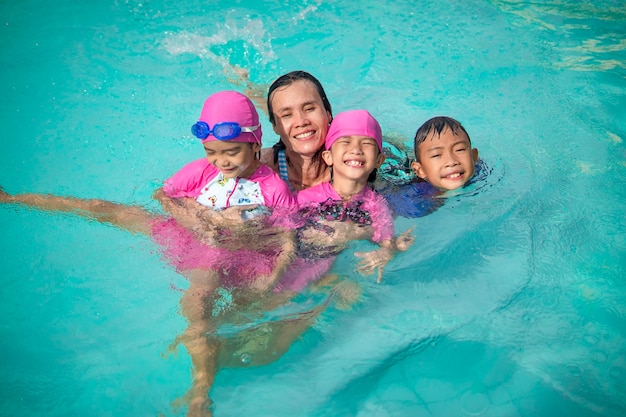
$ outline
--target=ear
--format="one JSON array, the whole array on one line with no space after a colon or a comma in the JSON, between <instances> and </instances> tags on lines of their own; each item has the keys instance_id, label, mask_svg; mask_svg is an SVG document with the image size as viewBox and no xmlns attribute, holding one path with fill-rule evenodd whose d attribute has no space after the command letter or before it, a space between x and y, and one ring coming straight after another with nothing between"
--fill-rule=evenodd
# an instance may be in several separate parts
<instances>
[{"instance_id":1,"label":"ear","mask_svg":"<svg viewBox=\"0 0 626 417\"><path fill-rule=\"evenodd\" d=\"M411 163L411 167L417 176L422 179L426 179L426 174L420 162L415 161Z\"/></svg>"},{"instance_id":2,"label":"ear","mask_svg":"<svg viewBox=\"0 0 626 417\"><path fill-rule=\"evenodd\" d=\"M381 167L386 158L386 157L382 152L378 155L377 159L376 166L377 169Z\"/></svg>"},{"instance_id":3,"label":"ear","mask_svg":"<svg viewBox=\"0 0 626 417\"><path fill-rule=\"evenodd\" d=\"M322 152L322 157L324 161L328 166L332 166L333 162L332 161L332 153L329 151L331 150L326 150Z\"/></svg>"},{"instance_id":4,"label":"ear","mask_svg":"<svg viewBox=\"0 0 626 417\"><path fill-rule=\"evenodd\" d=\"M479 158L477 157L479 156L477 148L473 148L471 152L472 152L472 155L473 163L476 164Z\"/></svg>"},{"instance_id":5,"label":"ear","mask_svg":"<svg viewBox=\"0 0 626 417\"><path fill-rule=\"evenodd\" d=\"M262 148L262 144L258 143L252 143L252 147L253 153L255 153L260 152Z\"/></svg>"}]
</instances>

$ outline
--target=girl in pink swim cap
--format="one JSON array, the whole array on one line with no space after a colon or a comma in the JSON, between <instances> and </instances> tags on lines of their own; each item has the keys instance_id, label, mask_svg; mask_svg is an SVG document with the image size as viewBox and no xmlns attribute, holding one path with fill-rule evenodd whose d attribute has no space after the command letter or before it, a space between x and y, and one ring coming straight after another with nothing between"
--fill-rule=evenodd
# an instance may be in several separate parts
<instances>
[{"instance_id":1,"label":"girl in pink swim cap","mask_svg":"<svg viewBox=\"0 0 626 417\"><path fill-rule=\"evenodd\" d=\"M299 246L308 246L309 250L319 248L323 251L326 247L339 245L343 241L346 245L350 239L371 240L379 245L379 249L371 252L355 254L363 258L357 269L363 273L371 273L378 270L378 282L381 282L384 267L398 250L405 250L414 242L408 231L395 238L393 219L385 199L368 184L374 181L377 170L386 158L382 152L382 134L380 126L374 117L365 110L353 110L340 113L332 121L325 140L325 150L321 155L331 170L331 180L298 192L297 198L300 209L311 225L325 221L328 228L327 234L311 233L306 227L298 229Z\"/></svg>"},{"instance_id":2,"label":"girl in pink swim cap","mask_svg":"<svg viewBox=\"0 0 626 417\"><path fill-rule=\"evenodd\" d=\"M167 180L155 196L172 215L176 215L180 222L169 216L156 215L143 208L104 201L35 194L9 195L0 188L0 202L25 204L42 210L69 212L151 236L160 246L166 259L189 279L190 285L181 298L182 311L190 324L181 338L187 348L195 368L194 382L189 392L191 414L205 408L210 400L207 395L213 378L216 356L211 354L219 344L215 337L207 336L214 329L213 318L221 313L217 300L227 302L233 295L223 287L246 287L261 291L271 288L291 259L294 249L293 239L268 237L262 241L248 241L245 247L238 245L235 249L202 243L213 241L211 236L200 238L191 231L198 221L195 217L190 218L188 207L193 203L195 214L199 209L198 203L219 219L220 227L210 230L227 242L229 233L238 227L245 233L241 213L250 215L251 211L234 211L235 216L225 214L229 207L257 208L264 207L272 211L268 216L260 216L262 224L280 230L281 220L296 207L295 199L284 181L273 171L259 161L258 154L261 148L262 132L257 112L252 103L246 96L234 91L223 91L212 95L206 100L198 121L192 127L192 133L203 145L206 157L190 163Z\"/></svg>"}]
</instances>

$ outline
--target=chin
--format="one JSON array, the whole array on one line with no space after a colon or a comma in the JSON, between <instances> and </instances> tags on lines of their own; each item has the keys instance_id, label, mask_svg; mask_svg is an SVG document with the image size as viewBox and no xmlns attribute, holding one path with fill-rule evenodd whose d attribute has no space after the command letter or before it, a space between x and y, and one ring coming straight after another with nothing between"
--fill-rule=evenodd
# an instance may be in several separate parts
<instances>
[{"instance_id":1,"label":"chin","mask_svg":"<svg viewBox=\"0 0 626 417\"><path fill-rule=\"evenodd\" d=\"M468 181L467 180L457 184L453 184L448 186L446 186L442 184L441 185L436 188L438 188L445 191L449 191L458 189L462 187L467 184Z\"/></svg>"},{"instance_id":2,"label":"chin","mask_svg":"<svg viewBox=\"0 0 626 417\"><path fill-rule=\"evenodd\" d=\"M322 141L310 139L310 140L299 142L292 144L294 151L298 153L315 153L324 146L324 142Z\"/></svg>"},{"instance_id":3,"label":"chin","mask_svg":"<svg viewBox=\"0 0 626 417\"><path fill-rule=\"evenodd\" d=\"M222 172L222 174L225 176L223 177L229 179L236 178L240 173L238 170L237 172L225 173Z\"/></svg>"}]
</instances>

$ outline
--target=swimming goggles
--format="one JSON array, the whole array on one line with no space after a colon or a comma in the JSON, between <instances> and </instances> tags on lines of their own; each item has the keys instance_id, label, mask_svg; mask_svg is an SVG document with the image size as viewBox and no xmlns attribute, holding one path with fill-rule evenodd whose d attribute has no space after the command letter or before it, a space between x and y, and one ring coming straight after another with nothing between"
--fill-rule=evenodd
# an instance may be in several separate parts
<instances>
[{"instance_id":1,"label":"swimming goggles","mask_svg":"<svg viewBox=\"0 0 626 417\"><path fill-rule=\"evenodd\" d=\"M214 137L219 140L228 140L236 138L243 132L253 132L258 129L259 125L247 127L242 127L236 122L224 122L216 123L211 130L209 125L206 122L198 121L190 128L193 135L200 139L206 139L209 135L213 134Z\"/></svg>"}]
</instances>

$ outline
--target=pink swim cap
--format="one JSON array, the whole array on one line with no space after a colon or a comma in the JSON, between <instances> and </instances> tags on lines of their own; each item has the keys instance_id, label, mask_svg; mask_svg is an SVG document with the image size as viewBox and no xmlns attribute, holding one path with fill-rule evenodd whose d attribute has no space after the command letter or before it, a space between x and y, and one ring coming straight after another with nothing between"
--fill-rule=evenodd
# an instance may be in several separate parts
<instances>
[{"instance_id":1,"label":"pink swim cap","mask_svg":"<svg viewBox=\"0 0 626 417\"><path fill-rule=\"evenodd\" d=\"M206 99L198 122L205 122L212 131L215 125L221 123L232 123L237 124L242 128L242 132L237 136L231 139L225 139L234 142L240 142L261 143L262 139L262 131L258 114L254 105L250 99L241 93L234 91L222 91L212 95ZM202 139L202 143L218 140L213 133Z\"/></svg>"},{"instance_id":2,"label":"pink swim cap","mask_svg":"<svg viewBox=\"0 0 626 417\"><path fill-rule=\"evenodd\" d=\"M367 110L352 110L337 114L331 123L326 138L325 147L328 151L336 140L345 136L365 136L373 138L376 142L382 153L382 133L380 125L372 115Z\"/></svg>"}]
</instances>

